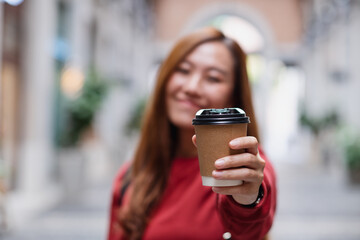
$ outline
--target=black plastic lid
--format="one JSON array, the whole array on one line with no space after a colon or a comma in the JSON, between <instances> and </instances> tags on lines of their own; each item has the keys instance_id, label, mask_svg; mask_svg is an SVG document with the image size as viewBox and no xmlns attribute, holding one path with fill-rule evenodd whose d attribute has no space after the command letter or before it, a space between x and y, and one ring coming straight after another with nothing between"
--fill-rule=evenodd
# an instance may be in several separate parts
<instances>
[{"instance_id":1,"label":"black plastic lid","mask_svg":"<svg viewBox=\"0 0 360 240\"><path fill-rule=\"evenodd\" d=\"M242 109L238 108L226 108L222 109L202 109L197 112L195 117L192 122L193 125L214 125L233 124L246 123L250 123L249 117L248 117Z\"/></svg>"}]
</instances>

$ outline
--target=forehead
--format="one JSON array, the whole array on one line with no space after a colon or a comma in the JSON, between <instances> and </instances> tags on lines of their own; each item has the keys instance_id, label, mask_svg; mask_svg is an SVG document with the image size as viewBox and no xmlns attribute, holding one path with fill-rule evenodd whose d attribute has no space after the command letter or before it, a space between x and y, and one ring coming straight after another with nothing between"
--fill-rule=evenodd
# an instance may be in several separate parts
<instances>
[{"instance_id":1,"label":"forehead","mask_svg":"<svg viewBox=\"0 0 360 240\"><path fill-rule=\"evenodd\" d=\"M229 49L222 42L218 41L213 41L211 42L207 42L202 44L198 46L192 51L188 54L185 60L195 64L206 65L212 65L226 69L232 69L233 63L233 59Z\"/></svg>"}]
</instances>

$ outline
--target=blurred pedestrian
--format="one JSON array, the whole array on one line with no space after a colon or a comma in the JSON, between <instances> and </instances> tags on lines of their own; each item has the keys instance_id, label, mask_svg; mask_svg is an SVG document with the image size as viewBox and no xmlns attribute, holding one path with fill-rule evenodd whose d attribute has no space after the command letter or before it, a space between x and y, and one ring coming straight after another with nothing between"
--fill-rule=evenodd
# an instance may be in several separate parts
<instances>
[{"instance_id":1,"label":"blurred pedestrian","mask_svg":"<svg viewBox=\"0 0 360 240\"><path fill-rule=\"evenodd\" d=\"M259 143L259 136L251 96L251 92L246 69L246 55L237 43L214 28L204 28L188 35L179 40L161 66L158 73L156 85L147 107L141 131L140 139L133 159L121 168L114 182L108 239L183 239L264 239L272 225L276 206L276 186L275 173L271 164L267 159ZM245 181L242 185L229 187L206 187L202 186L197 157L197 150L192 141L196 142L192 120L199 109L210 108L227 108L238 107L244 110L251 120L248 129L248 136L235 139L228 144L233 149L245 149L244 153L223 158L215 163L217 170L212 173L215 179L237 179Z\"/></svg>"}]
</instances>

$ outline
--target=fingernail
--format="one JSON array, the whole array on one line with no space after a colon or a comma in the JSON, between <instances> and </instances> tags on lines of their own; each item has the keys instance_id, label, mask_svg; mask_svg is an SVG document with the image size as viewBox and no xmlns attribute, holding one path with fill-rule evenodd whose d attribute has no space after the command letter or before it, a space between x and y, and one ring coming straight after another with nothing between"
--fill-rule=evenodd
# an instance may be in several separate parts
<instances>
[{"instance_id":1,"label":"fingernail","mask_svg":"<svg viewBox=\"0 0 360 240\"><path fill-rule=\"evenodd\" d=\"M213 177L221 177L221 172L217 171L214 170L212 173Z\"/></svg>"},{"instance_id":2,"label":"fingernail","mask_svg":"<svg viewBox=\"0 0 360 240\"><path fill-rule=\"evenodd\" d=\"M237 139L233 139L235 140L230 141L230 145L232 146L236 146L239 142Z\"/></svg>"},{"instance_id":3,"label":"fingernail","mask_svg":"<svg viewBox=\"0 0 360 240\"><path fill-rule=\"evenodd\" d=\"M224 165L225 161L222 159L218 159L220 160L216 160L215 163L216 166L221 167Z\"/></svg>"}]
</instances>

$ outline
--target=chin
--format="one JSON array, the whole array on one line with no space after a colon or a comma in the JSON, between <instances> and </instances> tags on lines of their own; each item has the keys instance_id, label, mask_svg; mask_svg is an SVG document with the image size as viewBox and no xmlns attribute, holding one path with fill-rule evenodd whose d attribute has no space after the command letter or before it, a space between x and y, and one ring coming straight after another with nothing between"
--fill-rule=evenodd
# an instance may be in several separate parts
<instances>
[{"instance_id":1,"label":"chin","mask_svg":"<svg viewBox=\"0 0 360 240\"><path fill-rule=\"evenodd\" d=\"M190 117L179 117L172 119L169 120L174 124L172 125L174 125L179 128L184 129L193 129L192 120L194 117L190 116L192 117L188 116Z\"/></svg>"}]
</instances>

